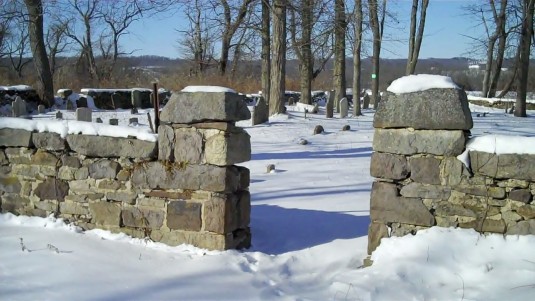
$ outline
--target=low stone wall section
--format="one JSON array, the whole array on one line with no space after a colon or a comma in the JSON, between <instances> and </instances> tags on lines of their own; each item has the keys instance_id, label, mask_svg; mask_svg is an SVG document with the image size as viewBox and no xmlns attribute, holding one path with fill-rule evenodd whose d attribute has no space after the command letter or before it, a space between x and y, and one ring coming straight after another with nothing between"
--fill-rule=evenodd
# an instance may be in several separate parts
<instances>
[{"instance_id":1,"label":"low stone wall section","mask_svg":"<svg viewBox=\"0 0 535 301\"><path fill-rule=\"evenodd\" d=\"M381 239L393 236L404 236L432 226L470 228L482 233L496 233L508 235L535 235L535 204L533 200L535 193L535 155L517 154L499 155L474 151L469 152L470 165L466 166L456 157L464 152L473 123L464 91L456 89L432 89L425 91L397 95L388 92L377 110L374 122L375 132L370 172L376 179L373 184L370 203L371 223L369 227L368 254L372 253L380 243Z\"/></svg>"},{"instance_id":2,"label":"low stone wall section","mask_svg":"<svg viewBox=\"0 0 535 301\"><path fill-rule=\"evenodd\" d=\"M250 136L242 129L235 126L235 121L251 118L249 111L238 95L227 93L180 93L172 97L168 106L163 109L158 141L153 142L127 138L80 135L68 135L63 138L57 133L41 133L6 128L0 129L0 204L2 212L44 217L53 214L86 229L100 228L174 245L185 243L208 249L219 250L250 247L251 237L249 225L250 217L249 169L234 165L251 159ZM191 107L191 99L199 100L204 105ZM179 116L202 116L194 121ZM218 114L212 110L222 110ZM197 111L188 113L191 108Z\"/></svg>"}]
</instances>

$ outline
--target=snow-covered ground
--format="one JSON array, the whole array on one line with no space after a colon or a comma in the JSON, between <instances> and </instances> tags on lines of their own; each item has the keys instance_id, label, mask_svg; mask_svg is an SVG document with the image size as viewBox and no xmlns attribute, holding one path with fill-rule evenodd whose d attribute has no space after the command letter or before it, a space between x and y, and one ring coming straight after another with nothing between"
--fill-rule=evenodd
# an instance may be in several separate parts
<instances>
[{"instance_id":1,"label":"snow-covered ground","mask_svg":"<svg viewBox=\"0 0 535 301\"><path fill-rule=\"evenodd\" d=\"M373 255L374 266L361 269L362 261L366 256L370 188L373 180L369 174L371 149L373 111L365 109L363 117L344 119L325 119L323 111L316 115L289 110L288 114L271 118L269 123L252 127L249 121L238 122L251 134L252 161L242 164L251 170L252 231L253 245L250 250L215 252L187 246L169 247L161 244L97 230L82 232L53 218L18 217L8 214L0 215L0 299L5 300L358 300L533 300L535 296L535 236L504 238L498 235L481 236L472 230L433 228L408 237L385 239ZM499 109L471 106L475 125L473 135L493 134L535 136L535 117L515 118ZM146 112L131 116L128 110L110 112L96 111L94 117L121 119L119 124L128 125L128 117L139 117L139 127L148 127ZM312 135L315 125L323 125L325 134ZM276 172L266 173L266 164L275 164ZM53 112L34 118L51 119ZM476 117L477 112L490 112L484 117ZM340 131L344 125L350 125L351 131ZM308 139L308 145L298 144L300 139ZM64 117L72 119L71 113L64 111Z\"/></svg>"}]
</instances>

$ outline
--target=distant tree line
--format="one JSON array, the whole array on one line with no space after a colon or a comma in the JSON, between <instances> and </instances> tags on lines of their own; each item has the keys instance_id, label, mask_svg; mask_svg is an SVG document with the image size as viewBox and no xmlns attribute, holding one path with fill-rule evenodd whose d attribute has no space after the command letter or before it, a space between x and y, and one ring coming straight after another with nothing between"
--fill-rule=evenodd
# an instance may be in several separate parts
<instances>
[{"instance_id":1,"label":"distant tree line","mask_svg":"<svg viewBox=\"0 0 535 301\"><path fill-rule=\"evenodd\" d=\"M125 52L121 46L122 38L130 33L131 25L141 19L170 11L185 17L187 26L177 27L177 40L184 59L189 62L182 75L197 82L216 77L222 81L231 82L244 77L243 65L261 59L258 67L262 92L269 104L271 115L284 111L283 101L288 77L286 64L294 60L297 64L299 88L302 102L310 105L312 85L326 72L331 81L329 90L333 90L337 101L345 96L347 87L351 87L357 96L369 82L375 104L380 103L379 90L391 79L381 66L382 42L389 28L400 22L399 18L411 18L407 37L400 38L410 45L402 74L410 75L418 71L419 53L425 38L425 23L429 0L412 0L410 16L400 16L387 0L150 0L111 1L103 0L11 0L4 1L0 8L0 62L8 62L8 72L0 70L23 80L28 75L24 71L27 66L34 66L39 89L46 103L52 103L54 82L62 78L78 78L93 86L123 84L126 78L131 82L136 82L135 75L126 75L122 59L133 54ZM483 93L490 97L496 96L499 88L506 92L514 88L517 93L516 116L525 116L525 100L528 87L530 55L535 43L533 36L533 14L534 0L491 0L466 6L467 15L472 19L476 16L485 35L480 37L472 37L474 44L486 57L485 71L481 83ZM507 59L514 61L511 74L504 76L503 65ZM369 57L371 62L370 69L365 71L363 61ZM360 107L355 106L353 115L361 115ZM351 84L346 83L348 73L353 74ZM347 68L347 57L352 57L352 64ZM369 73L370 81L363 77L364 71Z\"/></svg>"}]
</instances>

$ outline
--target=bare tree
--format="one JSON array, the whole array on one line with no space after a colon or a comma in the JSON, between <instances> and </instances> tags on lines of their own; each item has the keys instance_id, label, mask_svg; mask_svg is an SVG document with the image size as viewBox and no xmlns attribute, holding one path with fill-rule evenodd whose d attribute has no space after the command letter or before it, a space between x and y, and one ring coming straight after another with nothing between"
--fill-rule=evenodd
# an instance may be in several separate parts
<instances>
[{"instance_id":1,"label":"bare tree","mask_svg":"<svg viewBox=\"0 0 535 301\"><path fill-rule=\"evenodd\" d=\"M410 34L409 41L409 53L407 62L406 75L414 74L418 59L424 32L427 8L430 0L413 0L411 12ZM419 3L421 4L419 21L418 23L417 16ZM417 22L418 24L418 30L416 33Z\"/></svg>"},{"instance_id":2,"label":"bare tree","mask_svg":"<svg viewBox=\"0 0 535 301\"><path fill-rule=\"evenodd\" d=\"M269 106L270 86L270 79L271 75L270 66L271 62L270 49L270 13L269 0L261 0L261 38L262 42L261 55L261 79L262 95L265 99L266 102Z\"/></svg>"},{"instance_id":3,"label":"bare tree","mask_svg":"<svg viewBox=\"0 0 535 301\"><path fill-rule=\"evenodd\" d=\"M373 44L372 67L372 98L374 103L374 107L377 108L379 101L379 64L380 60L381 38L381 33L379 21L378 16L378 5L377 0L368 0L369 12L370 25L372 30L373 39L372 46Z\"/></svg>"},{"instance_id":4,"label":"bare tree","mask_svg":"<svg viewBox=\"0 0 535 301\"><path fill-rule=\"evenodd\" d=\"M49 63L44 40L43 19L43 6L41 0L24 0L28 12L29 22L29 31L31 47L34 59L34 63L42 88L42 100L49 105L52 105L54 101L54 93L52 76Z\"/></svg>"},{"instance_id":5,"label":"bare tree","mask_svg":"<svg viewBox=\"0 0 535 301\"><path fill-rule=\"evenodd\" d=\"M358 116L362 115L360 103L361 85L361 73L362 69L361 64L362 34L363 28L363 17L362 0L355 0L354 7L355 36L354 40L353 53L353 83L352 87L353 93L353 115Z\"/></svg>"},{"instance_id":6,"label":"bare tree","mask_svg":"<svg viewBox=\"0 0 535 301\"><path fill-rule=\"evenodd\" d=\"M272 26L273 30L272 43L271 76L270 92L269 101L269 113L272 115L284 112L284 99L285 85L286 37L286 22L287 0L273 0L272 15L273 19Z\"/></svg>"},{"instance_id":7,"label":"bare tree","mask_svg":"<svg viewBox=\"0 0 535 301\"><path fill-rule=\"evenodd\" d=\"M66 51L70 44L67 40L67 34L69 23L68 21L60 21L51 25L50 25L47 31L45 40L47 48L49 58L50 68L53 76L58 68L57 57L60 53L62 53Z\"/></svg>"},{"instance_id":8,"label":"bare tree","mask_svg":"<svg viewBox=\"0 0 535 301\"><path fill-rule=\"evenodd\" d=\"M514 116L519 117L527 117L526 110L527 84L530 60L531 40L534 33L534 6L535 0L521 0L522 16L522 28L519 43L519 72L517 78L517 88L516 103L514 112Z\"/></svg>"},{"instance_id":9,"label":"bare tree","mask_svg":"<svg viewBox=\"0 0 535 301\"><path fill-rule=\"evenodd\" d=\"M301 92L300 102L306 104L312 104L311 94L313 67L312 47L311 42L313 22L313 14L314 0L299 0L299 7L292 7L290 10L290 22L289 31L290 33L293 51L297 56L299 63L300 82ZM299 18L295 17L298 13L301 17ZM300 36L298 36L298 26L299 28Z\"/></svg>"},{"instance_id":10,"label":"bare tree","mask_svg":"<svg viewBox=\"0 0 535 301\"><path fill-rule=\"evenodd\" d=\"M345 37L347 25L345 18L345 5L344 0L335 0L335 22L334 37L335 37L334 54L333 88L335 92L334 97L337 109L339 107L339 103L342 98L346 96L345 62Z\"/></svg>"}]
</instances>

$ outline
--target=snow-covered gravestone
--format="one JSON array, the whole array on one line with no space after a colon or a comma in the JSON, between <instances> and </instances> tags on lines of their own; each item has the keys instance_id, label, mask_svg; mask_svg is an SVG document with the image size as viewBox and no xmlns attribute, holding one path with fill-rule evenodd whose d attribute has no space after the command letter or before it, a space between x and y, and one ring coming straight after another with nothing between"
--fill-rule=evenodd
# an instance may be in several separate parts
<instances>
[{"instance_id":1,"label":"snow-covered gravestone","mask_svg":"<svg viewBox=\"0 0 535 301\"><path fill-rule=\"evenodd\" d=\"M88 108L78 108L76 111L76 120L79 121L92 122L92 110Z\"/></svg>"},{"instance_id":2,"label":"snow-covered gravestone","mask_svg":"<svg viewBox=\"0 0 535 301\"><path fill-rule=\"evenodd\" d=\"M346 99L345 97L340 100L340 118L347 118L349 109L349 106L347 98Z\"/></svg>"},{"instance_id":3,"label":"snow-covered gravestone","mask_svg":"<svg viewBox=\"0 0 535 301\"><path fill-rule=\"evenodd\" d=\"M24 115L28 114L27 113L26 103L21 97L17 96L12 104L12 116L14 117L18 117Z\"/></svg>"},{"instance_id":4,"label":"snow-covered gravestone","mask_svg":"<svg viewBox=\"0 0 535 301\"><path fill-rule=\"evenodd\" d=\"M44 114L45 112L45 106L43 105L39 105L38 108L38 114Z\"/></svg>"},{"instance_id":5,"label":"snow-covered gravestone","mask_svg":"<svg viewBox=\"0 0 535 301\"><path fill-rule=\"evenodd\" d=\"M264 123L269 121L269 108L264 98L263 97L259 97L255 105L253 110L251 119L253 127L255 125Z\"/></svg>"},{"instance_id":6,"label":"snow-covered gravestone","mask_svg":"<svg viewBox=\"0 0 535 301\"><path fill-rule=\"evenodd\" d=\"M137 90L138 89L133 89L131 93L131 97L132 107L135 108L141 108L142 106L142 104L141 91Z\"/></svg>"}]
</instances>

